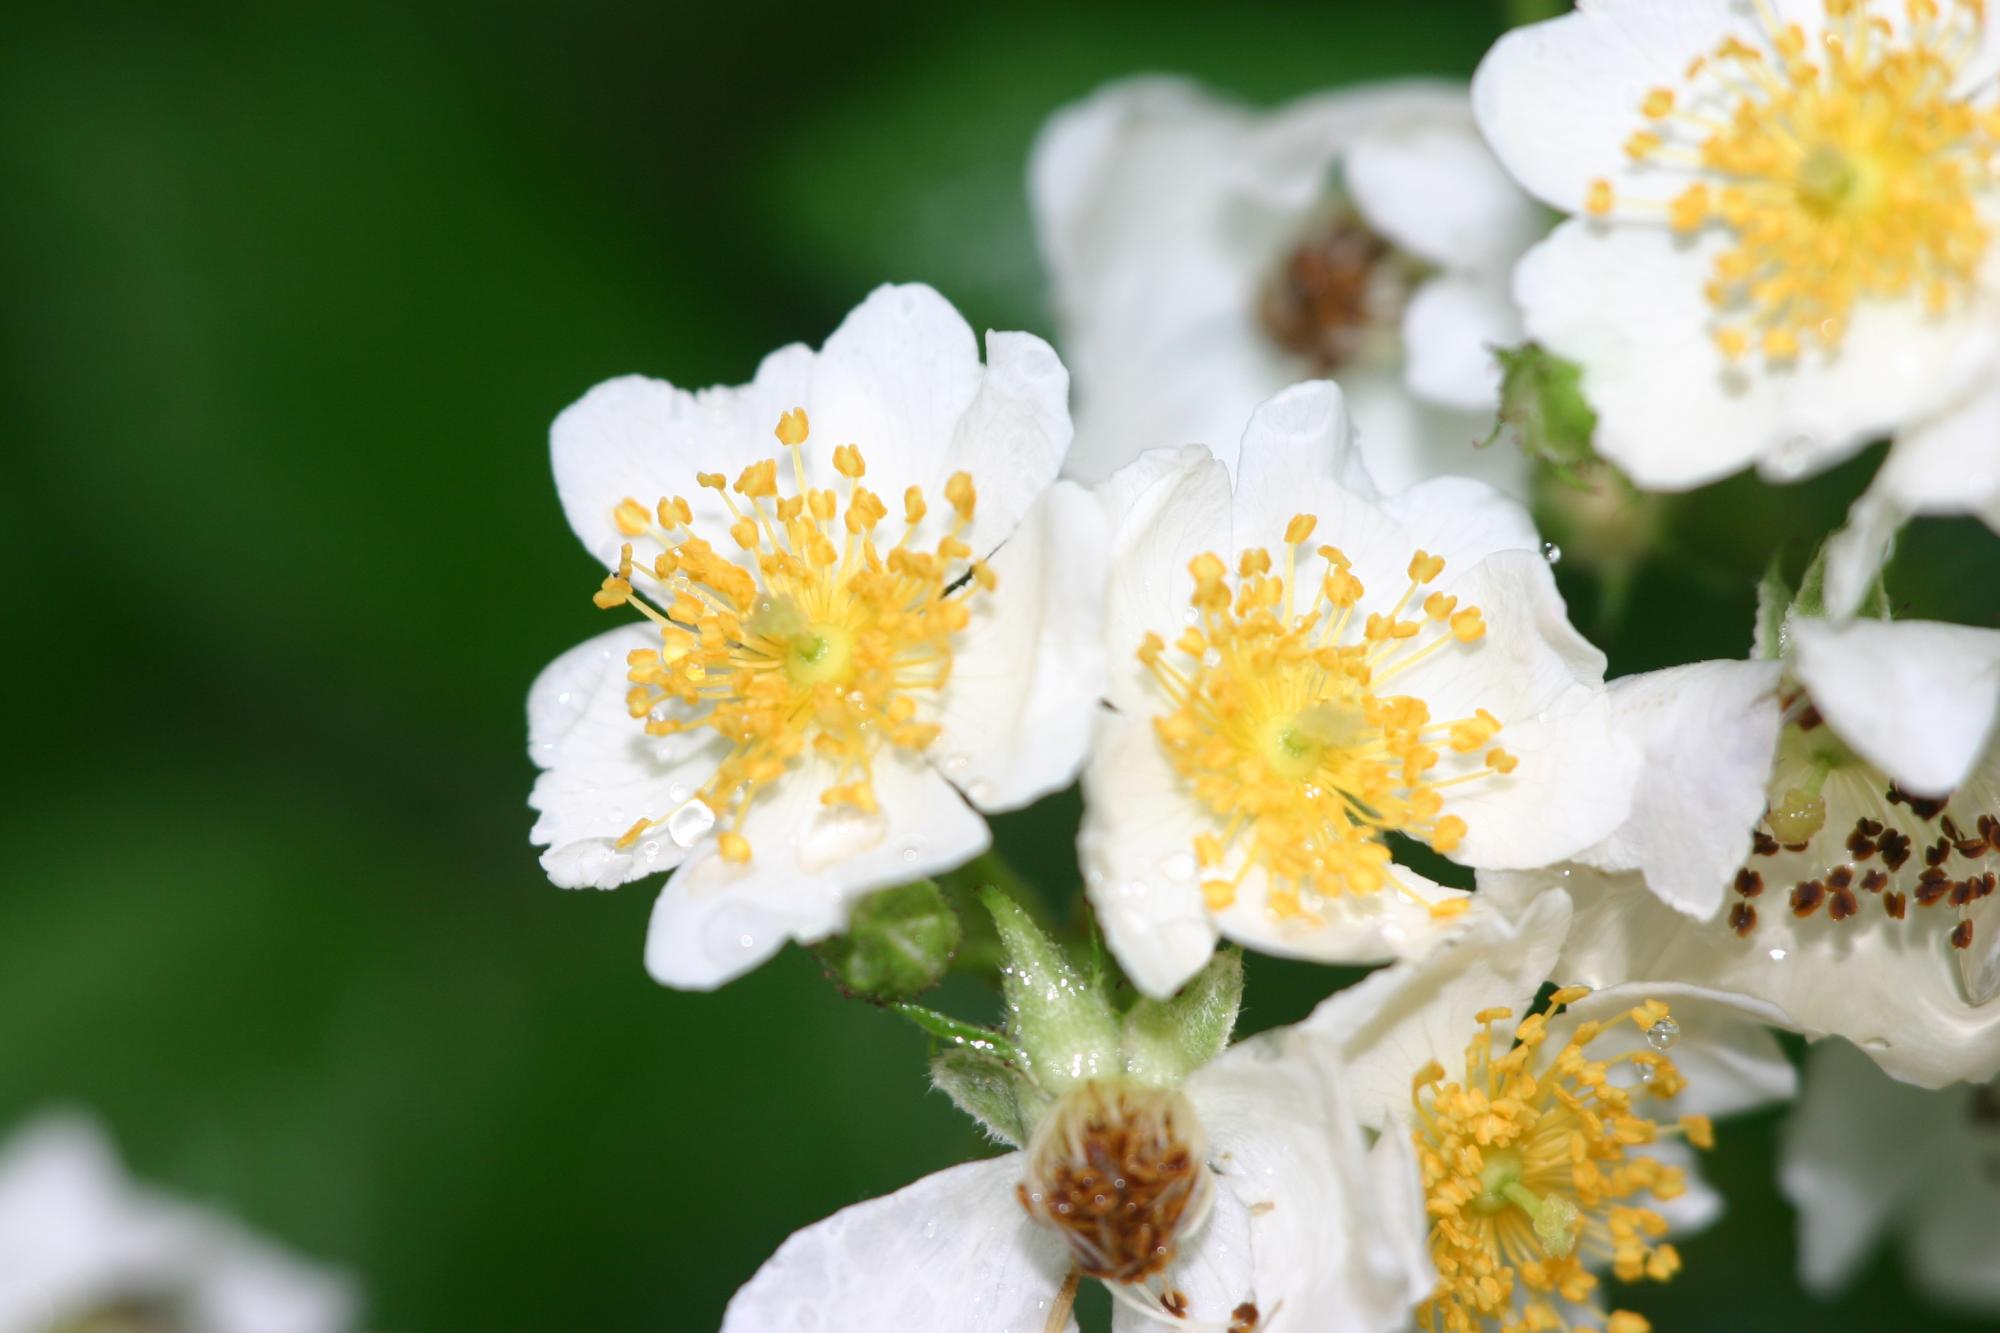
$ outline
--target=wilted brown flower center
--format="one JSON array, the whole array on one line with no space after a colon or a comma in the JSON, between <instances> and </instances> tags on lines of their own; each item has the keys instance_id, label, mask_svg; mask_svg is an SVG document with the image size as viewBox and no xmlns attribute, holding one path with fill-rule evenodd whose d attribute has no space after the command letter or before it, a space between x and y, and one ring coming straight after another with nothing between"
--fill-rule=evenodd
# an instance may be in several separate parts
<instances>
[{"instance_id":1,"label":"wilted brown flower center","mask_svg":"<svg viewBox=\"0 0 2000 1333\"><path fill-rule=\"evenodd\" d=\"M1093 1081L1065 1095L1043 1120L1027 1149L1027 1177L1018 1188L1018 1197L1032 1218L1063 1233L1078 1269L1088 1277L1126 1283L1139 1282L1161 1271L1173 1260L1178 1242L1200 1224L1212 1198L1213 1184L1205 1162L1205 1136L1191 1105L1181 1093L1118 1080Z\"/></svg>"},{"instance_id":2,"label":"wilted brown flower center","mask_svg":"<svg viewBox=\"0 0 2000 1333\"><path fill-rule=\"evenodd\" d=\"M1350 214L1337 217L1306 235L1272 275L1261 296L1259 313L1266 332L1279 346L1306 359L1317 374L1335 371L1362 358L1372 340L1396 329L1413 284L1409 262L1357 218Z\"/></svg>"}]
</instances>

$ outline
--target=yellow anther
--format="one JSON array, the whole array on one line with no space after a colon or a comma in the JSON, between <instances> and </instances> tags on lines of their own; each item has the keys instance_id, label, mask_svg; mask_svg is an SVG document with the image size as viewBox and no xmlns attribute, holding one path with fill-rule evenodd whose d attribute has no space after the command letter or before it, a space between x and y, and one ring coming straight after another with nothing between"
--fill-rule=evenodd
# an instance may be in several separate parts
<instances>
[{"instance_id":1,"label":"yellow anther","mask_svg":"<svg viewBox=\"0 0 2000 1333\"><path fill-rule=\"evenodd\" d=\"M726 490L727 482L725 474L717 472L697 472L696 477L697 484L701 487L718 491Z\"/></svg>"},{"instance_id":2,"label":"yellow anther","mask_svg":"<svg viewBox=\"0 0 2000 1333\"><path fill-rule=\"evenodd\" d=\"M1238 574L1240 578L1248 579L1269 572L1272 564L1268 550L1261 548L1252 548L1242 552L1239 559Z\"/></svg>"},{"instance_id":3,"label":"yellow anther","mask_svg":"<svg viewBox=\"0 0 2000 1333\"><path fill-rule=\"evenodd\" d=\"M1236 887L1227 881L1217 880L1203 881L1202 890L1205 904L1210 911L1223 911L1232 906L1236 898Z\"/></svg>"},{"instance_id":4,"label":"yellow anther","mask_svg":"<svg viewBox=\"0 0 2000 1333\"><path fill-rule=\"evenodd\" d=\"M1679 1125L1688 1142L1699 1149L1711 1149L1714 1145L1714 1134L1712 1120L1706 1115L1688 1115L1680 1118Z\"/></svg>"},{"instance_id":5,"label":"yellow anther","mask_svg":"<svg viewBox=\"0 0 2000 1333\"><path fill-rule=\"evenodd\" d=\"M1676 196L1669 208L1669 223L1676 231L1685 233L1697 230L1707 222L1711 214L1712 202L1711 192L1705 183L1697 182Z\"/></svg>"},{"instance_id":6,"label":"yellow anther","mask_svg":"<svg viewBox=\"0 0 2000 1333\"><path fill-rule=\"evenodd\" d=\"M1551 995L1550 1003L1555 1006L1566 1006L1577 1002L1591 993L1591 987L1579 985L1572 985L1560 988Z\"/></svg>"},{"instance_id":7,"label":"yellow anther","mask_svg":"<svg viewBox=\"0 0 2000 1333\"><path fill-rule=\"evenodd\" d=\"M803 444L809 435L808 417L803 408L795 408L782 414L775 431L776 438L785 446L791 447Z\"/></svg>"},{"instance_id":8,"label":"yellow anther","mask_svg":"<svg viewBox=\"0 0 2000 1333\"><path fill-rule=\"evenodd\" d=\"M1316 516L1309 514L1297 514L1289 521L1285 533L1285 542L1289 545L1297 545L1309 540L1316 527L1317 521Z\"/></svg>"},{"instance_id":9,"label":"yellow anther","mask_svg":"<svg viewBox=\"0 0 2000 1333\"><path fill-rule=\"evenodd\" d=\"M1486 754L1486 765L1499 774L1511 774L1518 765L1519 759L1504 749L1496 747Z\"/></svg>"},{"instance_id":10,"label":"yellow anther","mask_svg":"<svg viewBox=\"0 0 2000 1333\"><path fill-rule=\"evenodd\" d=\"M1220 581L1227 575L1227 569L1220 557L1212 553L1203 553L1192 560L1189 565L1189 571L1196 581L1202 583Z\"/></svg>"},{"instance_id":11,"label":"yellow anther","mask_svg":"<svg viewBox=\"0 0 2000 1333\"><path fill-rule=\"evenodd\" d=\"M1676 95L1672 89L1661 87L1649 90L1642 103L1642 113L1649 118L1658 119L1672 115L1676 102Z\"/></svg>"},{"instance_id":12,"label":"yellow anther","mask_svg":"<svg viewBox=\"0 0 2000 1333\"><path fill-rule=\"evenodd\" d=\"M626 604L632 596L632 587L628 581L615 575L609 575L603 581L598 591L593 594L593 600L598 609L607 609Z\"/></svg>"},{"instance_id":13,"label":"yellow anther","mask_svg":"<svg viewBox=\"0 0 2000 1333\"><path fill-rule=\"evenodd\" d=\"M841 475L850 479L857 479L866 474L865 462L857 446L850 443L837 446L833 452L833 463L836 471Z\"/></svg>"},{"instance_id":14,"label":"yellow anther","mask_svg":"<svg viewBox=\"0 0 2000 1333\"><path fill-rule=\"evenodd\" d=\"M731 537L743 549L754 549L759 543L759 531L756 523L747 517L734 522L730 528Z\"/></svg>"},{"instance_id":15,"label":"yellow anther","mask_svg":"<svg viewBox=\"0 0 2000 1333\"><path fill-rule=\"evenodd\" d=\"M646 508L635 499L625 498L614 508L614 523L622 535L629 537L639 536L649 529L651 516Z\"/></svg>"},{"instance_id":16,"label":"yellow anther","mask_svg":"<svg viewBox=\"0 0 2000 1333\"><path fill-rule=\"evenodd\" d=\"M920 488L915 486L907 487L904 498L905 524L912 527L920 524L928 510Z\"/></svg>"},{"instance_id":17,"label":"yellow anther","mask_svg":"<svg viewBox=\"0 0 2000 1333\"><path fill-rule=\"evenodd\" d=\"M1743 329L1735 327L1725 327L1717 330L1713 335L1718 349L1727 360L1734 361L1741 359L1748 350L1749 340L1747 333Z\"/></svg>"},{"instance_id":18,"label":"yellow anther","mask_svg":"<svg viewBox=\"0 0 2000 1333\"><path fill-rule=\"evenodd\" d=\"M1584 210L1589 217L1600 218L1608 216L1615 207L1615 197L1612 185L1608 180L1599 179L1593 181L1588 188L1585 199Z\"/></svg>"},{"instance_id":19,"label":"yellow anther","mask_svg":"<svg viewBox=\"0 0 2000 1333\"><path fill-rule=\"evenodd\" d=\"M742 835L734 831L725 831L718 836L718 850L723 860L731 863L740 864L748 862L751 857L751 847Z\"/></svg>"},{"instance_id":20,"label":"yellow anther","mask_svg":"<svg viewBox=\"0 0 2000 1333\"><path fill-rule=\"evenodd\" d=\"M1463 915L1470 910L1473 901L1468 897L1441 898L1428 905L1428 914L1431 919L1438 921L1452 920Z\"/></svg>"},{"instance_id":21,"label":"yellow anther","mask_svg":"<svg viewBox=\"0 0 2000 1333\"><path fill-rule=\"evenodd\" d=\"M1443 572L1446 563L1443 558L1418 550L1413 556L1409 564L1408 571L1409 577L1416 583L1420 585L1431 582Z\"/></svg>"},{"instance_id":22,"label":"yellow anther","mask_svg":"<svg viewBox=\"0 0 2000 1333\"><path fill-rule=\"evenodd\" d=\"M969 474L961 471L953 474L947 481L945 489L946 497L961 521L970 521L975 513L976 493L972 479Z\"/></svg>"},{"instance_id":23,"label":"yellow anther","mask_svg":"<svg viewBox=\"0 0 2000 1333\"><path fill-rule=\"evenodd\" d=\"M1469 643L1482 638L1486 630L1481 610L1476 607L1468 607L1451 615L1448 623L1455 638L1461 643Z\"/></svg>"},{"instance_id":24,"label":"yellow anther","mask_svg":"<svg viewBox=\"0 0 2000 1333\"><path fill-rule=\"evenodd\" d=\"M1649 131L1639 131L1630 135L1623 148L1627 156L1635 160L1643 160L1658 150L1662 144L1660 136Z\"/></svg>"},{"instance_id":25,"label":"yellow anther","mask_svg":"<svg viewBox=\"0 0 2000 1333\"><path fill-rule=\"evenodd\" d=\"M776 462L771 458L744 467L733 487L738 493L752 499L770 498L776 494Z\"/></svg>"},{"instance_id":26,"label":"yellow anther","mask_svg":"<svg viewBox=\"0 0 2000 1333\"><path fill-rule=\"evenodd\" d=\"M1447 620L1457 605L1457 597L1435 592L1428 595L1422 604L1424 612L1431 620L1441 622Z\"/></svg>"},{"instance_id":27,"label":"yellow anther","mask_svg":"<svg viewBox=\"0 0 2000 1333\"><path fill-rule=\"evenodd\" d=\"M1441 854L1449 854L1457 849L1468 831L1468 827L1463 819L1455 815L1446 815L1437 820L1431 839L1431 846Z\"/></svg>"}]
</instances>

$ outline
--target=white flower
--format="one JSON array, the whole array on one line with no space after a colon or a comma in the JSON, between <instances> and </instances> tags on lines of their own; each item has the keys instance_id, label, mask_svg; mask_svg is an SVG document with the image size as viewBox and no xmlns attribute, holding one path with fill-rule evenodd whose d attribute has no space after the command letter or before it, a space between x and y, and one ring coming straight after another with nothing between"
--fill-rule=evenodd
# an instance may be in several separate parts
<instances>
[{"instance_id":1,"label":"white flower","mask_svg":"<svg viewBox=\"0 0 2000 1333\"><path fill-rule=\"evenodd\" d=\"M1801 476L1943 408L1993 372L2000 341L2000 265L1990 243L2000 216L2000 129L1984 96L2000 53L1978 0L1672 0L1584 0L1574 13L1508 33L1488 55L1473 81L1474 112L1499 158L1524 186L1572 218L1520 263L1514 287L1530 337L1583 367L1582 391L1598 413L1597 448L1645 488L1687 489L1754 463L1773 480Z\"/></svg>"},{"instance_id":2,"label":"white flower","mask_svg":"<svg viewBox=\"0 0 2000 1333\"><path fill-rule=\"evenodd\" d=\"M353 1327L356 1303L351 1284L339 1275L308 1265L216 1215L168 1199L128 1182L111 1146L93 1122L77 1114L49 1115L22 1128L0 1153L0 1333L47 1333L51 1330L136 1327L160 1333L338 1333Z\"/></svg>"},{"instance_id":3,"label":"white flower","mask_svg":"<svg viewBox=\"0 0 2000 1333\"><path fill-rule=\"evenodd\" d=\"M1991 1084L1929 1091L1898 1082L1845 1042L1828 1040L1808 1055L1803 1094L1784 1134L1779 1182L1799 1215L1801 1281L1812 1291L1829 1295L1858 1274L1871 1251L1886 1238L1895 1238L1914 1283L1938 1301L1973 1312L2000 1311L2000 1266L1993 1263L1993 1237L2000 1228L2000 1096Z\"/></svg>"},{"instance_id":4,"label":"white flower","mask_svg":"<svg viewBox=\"0 0 2000 1333\"><path fill-rule=\"evenodd\" d=\"M1575 898L1581 923L1563 957L1565 973L1588 983L1675 979L1762 998L1782 1008L1807 1036L1845 1035L1899 1078L1931 1086L2000 1073L2000 735L2000 632L1925 622L1858 621L1845 625L1794 617L1787 626L1789 683L1781 688L1785 710L1755 826L1740 823L1748 779L1759 769L1753 741L1768 732L1770 718L1758 700L1741 694L1758 676L1720 673L1723 663L1684 669L1709 697L1686 704L1684 717L1708 720L1662 731L1650 751L1678 783L1642 789L1625 837L1644 838L1655 851L1626 859L1595 857L1612 875L1576 866L1522 875L1482 875L1481 890L1503 901L1524 902L1547 885L1560 884ZM1731 878L1735 899L1726 916L1713 916L1712 877L1747 831L1753 849ZM1711 783L1715 801L1689 802L1686 790ZM1671 885L1661 872L1678 855L1684 873Z\"/></svg>"},{"instance_id":5,"label":"white flower","mask_svg":"<svg viewBox=\"0 0 2000 1333\"><path fill-rule=\"evenodd\" d=\"M1712 1119L1793 1094L1794 1072L1764 1023L1784 1021L1777 1010L1722 993L1676 984L1556 990L1550 1005L1568 1005L1559 1015L1529 1013L1540 985L1550 977L1572 915L1566 897L1550 892L1529 903L1514 925L1482 904L1426 957L1386 968L1322 1004L1301 1027L1336 1043L1356 1112L1365 1128L1414 1142L1432 1226L1428 1240L1442 1280L1415 1322L1424 1328L1605 1326L1618 1333L1647 1327L1631 1314L1603 1315L1594 1270L1610 1269L1621 1281L1667 1280L1680 1268L1679 1255L1662 1237L1706 1225L1721 1204L1693 1173L1686 1145L1711 1146Z\"/></svg>"},{"instance_id":6,"label":"white flower","mask_svg":"<svg viewBox=\"0 0 2000 1333\"><path fill-rule=\"evenodd\" d=\"M1851 509L1846 526L1829 540L1826 547L1825 603L1828 614L1843 617L1855 613L1885 560L1893 537L1910 518L1927 515L1971 515L2000 534L2000 379L1996 379L1950 410L1900 435L1865 493Z\"/></svg>"},{"instance_id":7,"label":"white flower","mask_svg":"<svg viewBox=\"0 0 2000 1333\"><path fill-rule=\"evenodd\" d=\"M893 1329L1007 1333L1053 1333L1078 1327L1067 1311L1085 1266L1120 1259L1135 1236L1151 1249L1163 1236L1175 1256L1165 1271L1109 1284L1117 1298L1115 1327L1125 1333L1168 1326L1213 1333L1348 1333L1396 1329L1433 1278L1421 1248L1422 1214L1405 1147L1394 1144L1367 1152L1324 1043L1277 1031L1238 1044L1193 1073L1178 1091L1130 1081L1081 1083L1052 1108L1026 1149L940 1171L892 1195L850 1207L793 1235L731 1301L723 1333L873 1333ZM1080 1173L1114 1160L1130 1176L1163 1161L1192 1164L1194 1197L1157 1229L1154 1216L1060 1225L1030 1215Z\"/></svg>"},{"instance_id":8,"label":"white flower","mask_svg":"<svg viewBox=\"0 0 2000 1333\"><path fill-rule=\"evenodd\" d=\"M1460 895L1391 863L1386 834L1413 837L1471 866L1530 867L1558 860L1608 835L1627 815L1637 752L1611 725L1600 654L1571 628L1531 522L1520 506L1475 480L1443 477L1382 500L1353 455L1341 392L1330 382L1294 386L1256 411L1234 470L1202 449L1152 452L1116 476L1102 492L1114 523L1112 584L1105 615L1111 701L1083 777L1087 811L1079 844L1088 888L1112 950L1140 990L1165 996L1203 964L1220 934L1265 951L1331 961L1374 961L1422 949L1463 905Z\"/></svg>"},{"instance_id":9,"label":"white flower","mask_svg":"<svg viewBox=\"0 0 2000 1333\"><path fill-rule=\"evenodd\" d=\"M1539 209L1507 179L1476 134L1463 88L1432 82L1393 83L1317 95L1268 112L1254 111L1179 80L1153 77L1114 84L1056 115L1040 135L1030 167L1031 197L1066 354L1077 381L1077 445L1067 464L1070 475L1096 482L1151 447L1232 441L1251 408L1286 385L1318 374L1336 377L1348 393L1370 469L1391 492L1442 473L1474 474L1517 492L1525 486L1525 458L1513 447L1474 448L1491 430L1499 381L1491 348L1520 342L1520 323L1505 290L1512 263L1547 226Z\"/></svg>"},{"instance_id":10,"label":"white flower","mask_svg":"<svg viewBox=\"0 0 2000 1333\"><path fill-rule=\"evenodd\" d=\"M691 392L635 376L602 383L558 418L551 437L556 481L567 517L594 557L616 567L597 600L646 614L559 657L534 684L529 701L532 758L544 769L531 796L543 865L557 885L609 887L671 869L653 916L646 965L667 985L713 987L761 962L790 938L813 941L841 929L857 896L963 863L989 844L981 812L1014 809L1067 784L1078 770L1101 683L1102 521L1089 496L1071 483L1052 485L1069 440L1065 370L1045 342L1023 333L989 333L985 367L969 326L935 291L918 286L877 289L815 353L797 344L767 356L750 386Z\"/></svg>"}]
</instances>

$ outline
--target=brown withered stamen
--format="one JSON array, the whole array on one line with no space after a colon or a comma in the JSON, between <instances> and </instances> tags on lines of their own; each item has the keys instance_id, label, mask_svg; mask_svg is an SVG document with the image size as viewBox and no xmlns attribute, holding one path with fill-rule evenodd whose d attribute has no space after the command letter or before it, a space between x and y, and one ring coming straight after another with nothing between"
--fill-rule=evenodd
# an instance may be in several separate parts
<instances>
[{"instance_id":1,"label":"brown withered stamen","mask_svg":"<svg viewBox=\"0 0 2000 1333\"><path fill-rule=\"evenodd\" d=\"M1890 892L1885 895L1883 901L1886 912L1892 919L1901 920L1906 916L1907 906L1906 896L1900 892Z\"/></svg>"},{"instance_id":2,"label":"brown withered stamen","mask_svg":"<svg viewBox=\"0 0 2000 1333\"><path fill-rule=\"evenodd\" d=\"M1973 922L1969 919L1961 919L1953 929L1950 935L1951 944L1958 949L1968 949L1973 939Z\"/></svg>"},{"instance_id":3,"label":"brown withered stamen","mask_svg":"<svg viewBox=\"0 0 2000 1333\"><path fill-rule=\"evenodd\" d=\"M1802 918L1811 916L1818 908L1824 899L1826 893L1824 884L1817 880L1800 881L1794 886L1790 900L1790 905L1795 916Z\"/></svg>"},{"instance_id":4,"label":"brown withered stamen","mask_svg":"<svg viewBox=\"0 0 2000 1333\"><path fill-rule=\"evenodd\" d=\"M1753 898L1761 895L1765 887L1762 875L1746 866L1737 871L1734 885L1735 891L1745 898Z\"/></svg>"},{"instance_id":5,"label":"brown withered stamen","mask_svg":"<svg viewBox=\"0 0 2000 1333\"><path fill-rule=\"evenodd\" d=\"M1140 1282L1168 1267L1183 1232L1199 1223L1213 1197L1213 1183L1205 1162L1205 1138L1193 1109L1182 1094L1122 1080L1091 1081L1067 1093L1046 1115L1027 1149L1027 1176L1016 1193L1028 1215L1063 1234L1077 1267L1088 1277L1124 1283Z\"/></svg>"},{"instance_id":6,"label":"brown withered stamen","mask_svg":"<svg viewBox=\"0 0 2000 1333\"><path fill-rule=\"evenodd\" d=\"M1828 912L1830 920L1843 921L1852 916L1859 910L1858 901L1853 891L1844 884L1829 888Z\"/></svg>"},{"instance_id":7,"label":"brown withered stamen","mask_svg":"<svg viewBox=\"0 0 2000 1333\"><path fill-rule=\"evenodd\" d=\"M1757 920L1756 908L1746 901L1737 903L1732 907L1728 920L1730 926L1739 936L1747 938L1755 928Z\"/></svg>"},{"instance_id":8,"label":"brown withered stamen","mask_svg":"<svg viewBox=\"0 0 2000 1333\"><path fill-rule=\"evenodd\" d=\"M1254 1333L1258 1326L1261 1318L1258 1306L1254 1303L1245 1301L1232 1311L1228 1333Z\"/></svg>"},{"instance_id":9,"label":"brown withered stamen","mask_svg":"<svg viewBox=\"0 0 2000 1333\"><path fill-rule=\"evenodd\" d=\"M1886 873L1880 870L1869 870L1862 879L1861 886L1867 892L1879 894L1887 885L1889 881Z\"/></svg>"},{"instance_id":10,"label":"brown withered stamen","mask_svg":"<svg viewBox=\"0 0 2000 1333\"><path fill-rule=\"evenodd\" d=\"M1351 364L1365 352L1370 338L1398 326L1414 277L1408 262L1356 217L1347 215L1335 218L1303 239L1266 283L1258 310L1266 333L1279 346L1308 360L1316 373L1325 374Z\"/></svg>"},{"instance_id":11,"label":"brown withered stamen","mask_svg":"<svg viewBox=\"0 0 2000 1333\"><path fill-rule=\"evenodd\" d=\"M1890 804L1904 803L1918 818L1927 821L1933 819L1945 809L1948 799L1916 796L1907 792L1897 785L1891 784L1886 797Z\"/></svg>"}]
</instances>

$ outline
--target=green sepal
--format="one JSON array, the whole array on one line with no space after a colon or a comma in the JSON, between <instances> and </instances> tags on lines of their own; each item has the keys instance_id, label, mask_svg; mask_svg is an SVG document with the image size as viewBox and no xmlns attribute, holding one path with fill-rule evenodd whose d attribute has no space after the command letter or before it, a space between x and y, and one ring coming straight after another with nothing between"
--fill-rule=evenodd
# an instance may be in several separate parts
<instances>
[{"instance_id":1,"label":"green sepal","mask_svg":"<svg viewBox=\"0 0 2000 1333\"><path fill-rule=\"evenodd\" d=\"M985 1129L992 1139L1022 1148L1052 1101L1025 1070L1016 1067L996 1051L967 1046L956 1046L938 1050L931 1059L932 1083Z\"/></svg>"},{"instance_id":2,"label":"green sepal","mask_svg":"<svg viewBox=\"0 0 2000 1333\"><path fill-rule=\"evenodd\" d=\"M1123 1052L1128 1075L1161 1088L1175 1086L1227 1047L1240 1008L1243 991L1243 967L1240 949L1231 948L1218 951L1208 964L1167 1001L1140 998L1126 1014L1123 1027Z\"/></svg>"},{"instance_id":3,"label":"green sepal","mask_svg":"<svg viewBox=\"0 0 2000 1333\"><path fill-rule=\"evenodd\" d=\"M1029 1065L1028 1055L1006 1035L986 1027L962 1021L923 1006L900 1001L887 1007L906 1018L930 1035L955 1047L991 1052L999 1058L1024 1069Z\"/></svg>"},{"instance_id":4,"label":"green sepal","mask_svg":"<svg viewBox=\"0 0 2000 1333\"><path fill-rule=\"evenodd\" d=\"M1595 459L1593 440L1598 418L1580 390L1581 369L1577 364L1552 355L1538 345L1531 343L1515 348L1496 348L1494 354L1502 370L1500 406L1493 437L1510 431L1522 450L1572 476Z\"/></svg>"},{"instance_id":5,"label":"green sepal","mask_svg":"<svg viewBox=\"0 0 2000 1333\"><path fill-rule=\"evenodd\" d=\"M822 942L816 950L830 977L850 996L880 1003L916 996L939 984L949 969L963 934L960 920L938 885L928 879L871 893L854 908L847 933Z\"/></svg>"},{"instance_id":6,"label":"green sepal","mask_svg":"<svg viewBox=\"0 0 2000 1333\"><path fill-rule=\"evenodd\" d=\"M1756 595L1756 618L1753 642L1753 656L1759 660L1778 660L1785 655L1787 644L1785 621L1794 601L1794 594L1783 574L1780 557L1774 555L1757 586Z\"/></svg>"},{"instance_id":7,"label":"green sepal","mask_svg":"<svg viewBox=\"0 0 2000 1333\"><path fill-rule=\"evenodd\" d=\"M1008 962L1002 970L1003 993L1008 1014L1007 1033L1028 1056L1028 1069L1044 1089L1056 1094L1085 1081L1121 1070L1119 1022L1100 983L1084 978L1016 902L993 888L986 888L980 897L994 920Z\"/></svg>"}]
</instances>

